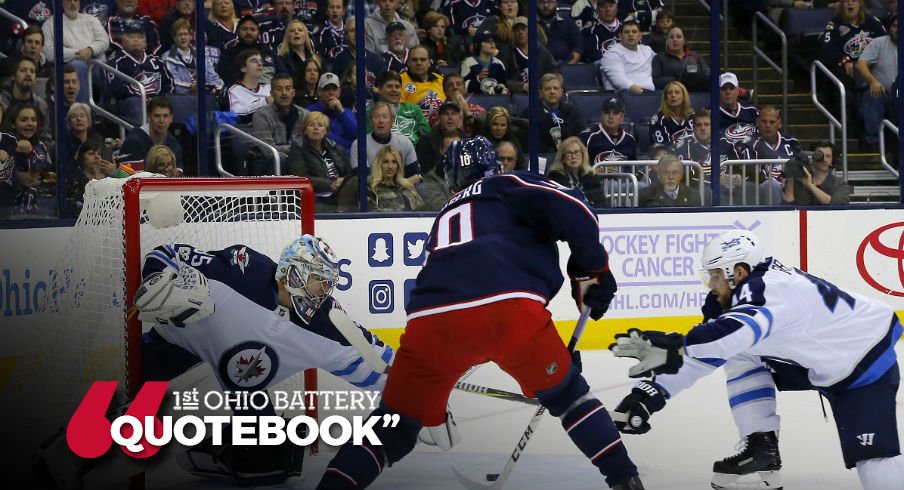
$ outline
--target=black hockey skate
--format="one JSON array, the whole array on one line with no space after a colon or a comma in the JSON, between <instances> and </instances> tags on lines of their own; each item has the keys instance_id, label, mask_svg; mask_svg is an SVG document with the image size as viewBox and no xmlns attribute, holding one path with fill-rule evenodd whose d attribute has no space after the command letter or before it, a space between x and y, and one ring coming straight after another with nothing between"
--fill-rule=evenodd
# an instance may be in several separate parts
<instances>
[{"instance_id":1,"label":"black hockey skate","mask_svg":"<svg viewBox=\"0 0 904 490\"><path fill-rule=\"evenodd\" d=\"M644 486L638 476L634 476L624 480L623 480L615 484L612 488L612 490L644 490Z\"/></svg>"},{"instance_id":2,"label":"black hockey skate","mask_svg":"<svg viewBox=\"0 0 904 490\"><path fill-rule=\"evenodd\" d=\"M774 432L760 432L751 434L746 437L743 450L735 455L714 463L713 468L714 476L711 484L714 489L721 490L758 489L779 490L783 489L780 476L781 462L778 445L778 434ZM744 476L753 475L759 479L740 481Z\"/></svg>"}]
</instances>

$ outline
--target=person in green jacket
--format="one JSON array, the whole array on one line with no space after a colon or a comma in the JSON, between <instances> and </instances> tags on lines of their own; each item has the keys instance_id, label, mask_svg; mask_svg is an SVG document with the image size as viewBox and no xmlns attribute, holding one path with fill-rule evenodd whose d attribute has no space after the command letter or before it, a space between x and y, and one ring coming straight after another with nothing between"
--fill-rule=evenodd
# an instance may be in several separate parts
<instances>
[{"instance_id":1,"label":"person in green jacket","mask_svg":"<svg viewBox=\"0 0 904 490\"><path fill-rule=\"evenodd\" d=\"M391 129L391 133L396 133L409 138L413 146L416 146L421 136L428 133L431 129L426 118L420 108L415 104L400 102L402 87L401 76L395 71L387 70L377 76L375 88L378 100L386 102L392 106L396 115L395 121ZM367 133L373 132L370 120L370 106L367 110Z\"/></svg>"}]
</instances>

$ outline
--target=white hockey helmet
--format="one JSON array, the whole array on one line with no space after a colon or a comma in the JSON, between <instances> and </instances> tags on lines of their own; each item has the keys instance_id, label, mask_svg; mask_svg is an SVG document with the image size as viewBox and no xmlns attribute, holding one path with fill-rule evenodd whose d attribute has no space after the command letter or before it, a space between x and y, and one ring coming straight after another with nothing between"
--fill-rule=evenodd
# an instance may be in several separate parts
<instances>
[{"instance_id":1,"label":"white hockey helmet","mask_svg":"<svg viewBox=\"0 0 904 490\"><path fill-rule=\"evenodd\" d=\"M763 245L757 236L747 230L731 230L711 240L704 248L701 259L702 271L705 285L709 283L709 271L713 269L722 269L730 286L734 289L734 268L736 264L745 263L752 269L766 258Z\"/></svg>"},{"instance_id":2,"label":"white hockey helmet","mask_svg":"<svg viewBox=\"0 0 904 490\"><path fill-rule=\"evenodd\" d=\"M324 240L311 235L305 234L288 245L281 254L275 275L276 282L284 284L291 297L295 311L305 322L309 322L320 306L331 294L338 280L338 260L331 248Z\"/></svg>"}]
</instances>

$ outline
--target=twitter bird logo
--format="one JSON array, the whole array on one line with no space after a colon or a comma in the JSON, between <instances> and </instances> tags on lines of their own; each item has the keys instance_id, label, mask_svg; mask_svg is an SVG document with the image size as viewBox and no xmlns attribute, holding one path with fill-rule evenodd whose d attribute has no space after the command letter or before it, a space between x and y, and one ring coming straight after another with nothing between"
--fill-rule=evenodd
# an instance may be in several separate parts
<instances>
[{"instance_id":1,"label":"twitter bird logo","mask_svg":"<svg viewBox=\"0 0 904 490\"><path fill-rule=\"evenodd\" d=\"M406 233L404 236L404 241L406 249L403 259L404 265L422 267L425 257L425 245L428 237L427 233L417 232L412 233Z\"/></svg>"}]
</instances>

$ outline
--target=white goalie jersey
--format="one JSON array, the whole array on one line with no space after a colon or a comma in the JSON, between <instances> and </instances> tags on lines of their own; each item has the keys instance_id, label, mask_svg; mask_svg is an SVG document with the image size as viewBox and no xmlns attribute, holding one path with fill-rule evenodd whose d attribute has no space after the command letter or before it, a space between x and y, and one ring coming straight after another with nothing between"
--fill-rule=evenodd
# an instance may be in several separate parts
<instances>
[{"instance_id":1,"label":"white goalie jersey","mask_svg":"<svg viewBox=\"0 0 904 490\"><path fill-rule=\"evenodd\" d=\"M872 383L896 363L894 344L902 336L902 327L890 306L862 295L845 291L822 279L796 269L786 267L777 260L770 258L757 266L746 279L733 290L731 307L716 318L694 327L686 337L684 365L676 375L657 375L656 380L672 397L734 356L743 353L795 364L807 369L810 382L819 387L854 388Z\"/></svg>"}]
</instances>

